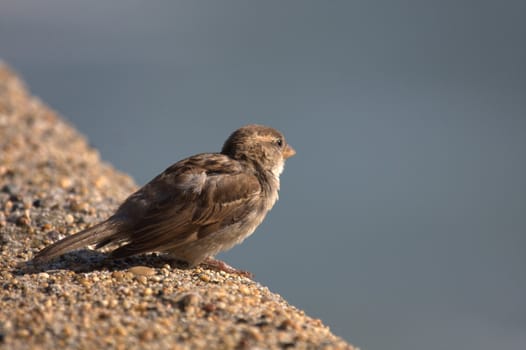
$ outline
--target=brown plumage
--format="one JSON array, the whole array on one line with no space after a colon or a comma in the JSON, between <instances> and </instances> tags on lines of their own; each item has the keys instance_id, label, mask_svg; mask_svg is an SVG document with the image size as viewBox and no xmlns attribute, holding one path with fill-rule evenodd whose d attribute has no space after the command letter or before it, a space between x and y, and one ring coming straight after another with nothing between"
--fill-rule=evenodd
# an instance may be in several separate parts
<instances>
[{"instance_id":1,"label":"brown plumage","mask_svg":"<svg viewBox=\"0 0 526 350\"><path fill-rule=\"evenodd\" d=\"M257 228L278 198L279 176L283 169L285 159L294 155L295 151L288 145L280 132L272 128L259 125L248 125L237 130L227 139L220 153L199 154L177 162L126 199L112 216L103 222L59 241L45 248L36 255L35 261L46 261L72 250L93 244L98 248L110 244L121 244L109 256L119 258L155 251L167 253L191 266L195 266L204 260L241 242Z\"/></svg>"}]
</instances>

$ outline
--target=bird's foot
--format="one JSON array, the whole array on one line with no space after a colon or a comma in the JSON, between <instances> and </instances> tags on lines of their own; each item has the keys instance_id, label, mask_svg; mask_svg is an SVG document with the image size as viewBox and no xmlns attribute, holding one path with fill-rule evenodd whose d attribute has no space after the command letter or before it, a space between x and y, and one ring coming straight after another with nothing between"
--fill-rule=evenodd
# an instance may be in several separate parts
<instances>
[{"instance_id":1,"label":"bird's foot","mask_svg":"<svg viewBox=\"0 0 526 350\"><path fill-rule=\"evenodd\" d=\"M223 271L232 274L234 274L252 279L255 276L250 272L246 271L237 269L220 260L219 260L212 258L206 258L200 265L205 268L217 271Z\"/></svg>"}]
</instances>

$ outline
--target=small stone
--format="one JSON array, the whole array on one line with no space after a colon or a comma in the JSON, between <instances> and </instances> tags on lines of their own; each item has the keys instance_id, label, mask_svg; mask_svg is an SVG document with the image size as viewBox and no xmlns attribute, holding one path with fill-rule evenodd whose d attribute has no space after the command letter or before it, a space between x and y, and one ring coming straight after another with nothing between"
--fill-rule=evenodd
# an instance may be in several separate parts
<instances>
[{"instance_id":1,"label":"small stone","mask_svg":"<svg viewBox=\"0 0 526 350\"><path fill-rule=\"evenodd\" d=\"M75 220L73 216L71 214L67 214L65 218L66 223L69 224L73 224L74 220Z\"/></svg>"},{"instance_id":2,"label":"small stone","mask_svg":"<svg viewBox=\"0 0 526 350\"><path fill-rule=\"evenodd\" d=\"M106 185L108 181L106 177L102 176L100 176L95 180L95 184L96 188L100 189Z\"/></svg>"},{"instance_id":3,"label":"small stone","mask_svg":"<svg viewBox=\"0 0 526 350\"><path fill-rule=\"evenodd\" d=\"M135 277L138 282L144 285L146 285L148 282L148 280L146 276L142 275Z\"/></svg>"},{"instance_id":4,"label":"small stone","mask_svg":"<svg viewBox=\"0 0 526 350\"><path fill-rule=\"evenodd\" d=\"M153 331L149 329L147 329L139 334L139 339L144 342L153 340L155 335Z\"/></svg>"},{"instance_id":5,"label":"small stone","mask_svg":"<svg viewBox=\"0 0 526 350\"><path fill-rule=\"evenodd\" d=\"M151 276L156 274L156 270L152 268L145 266L135 266L131 268L128 271L137 276Z\"/></svg>"},{"instance_id":6,"label":"small stone","mask_svg":"<svg viewBox=\"0 0 526 350\"><path fill-rule=\"evenodd\" d=\"M3 271L1 274L2 278L6 280L10 280L13 279L13 275L9 272L7 271Z\"/></svg>"},{"instance_id":7,"label":"small stone","mask_svg":"<svg viewBox=\"0 0 526 350\"><path fill-rule=\"evenodd\" d=\"M68 177L64 177L60 179L59 182L60 187L64 189L67 189L71 187L73 183L72 179Z\"/></svg>"},{"instance_id":8,"label":"small stone","mask_svg":"<svg viewBox=\"0 0 526 350\"><path fill-rule=\"evenodd\" d=\"M30 224L31 220L27 217L25 216L21 216L16 220L16 224L20 226L30 226Z\"/></svg>"},{"instance_id":9,"label":"small stone","mask_svg":"<svg viewBox=\"0 0 526 350\"><path fill-rule=\"evenodd\" d=\"M80 282L81 285L87 288L90 288L92 284L89 279L85 278L86 279L82 279Z\"/></svg>"},{"instance_id":10,"label":"small stone","mask_svg":"<svg viewBox=\"0 0 526 350\"><path fill-rule=\"evenodd\" d=\"M30 336L30 334L29 330L25 329L20 329L17 333L18 336L21 337L25 338Z\"/></svg>"},{"instance_id":11,"label":"small stone","mask_svg":"<svg viewBox=\"0 0 526 350\"><path fill-rule=\"evenodd\" d=\"M178 299L177 303L182 311L188 311L191 306L193 308L198 305L201 299L201 298L198 294L194 293L189 293L182 296L182 297Z\"/></svg>"},{"instance_id":12,"label":"small stone","mask_svg":"<svg viewBox=\"0 0 526 350\"><path fill-rule=\"evenodd\" d=\"M49 274L45 272L42 272L38 274L38 277L42 279L49 279L50 275Z\"/></svg>"},{"instance_id":13,"label":"small stone","mask_svg":"<svg viewBox=\"0 0 526 350\"><path fill-rule=\"evenodd\" d=\"M207 312L208 313L214 312L217 308L217 306L213 303L208 303L202 306L203 311Z\"/></svg>"},{"instance_id":14,"label":"small stone","mask_svg":"<svg viewBox=\"0 0 526 350\"><path fill-rule=\"evenodd\" d=\"M204 282L209 282L211 279L209 275L204 273L203 273L199 275L200 280Z\"/></svg>"},{"instance_id":15,"label":"small stone","mask_svg":"<svg viewBox=\"0 0 526 350\"><path fill-rule=\"evenodd\" d=\"M128 300L124 300L121 305L123 309L128 310L130 309L132 305L130 301Z\"/></svg>"},{"instance_id":16,"label":"small stone","mask_svg":"<svg viewBox=\"0 0 526 350\"><path fill-rule=\"evenodd\" d=\"M257 328L252 327L247 329L247 335L248 335L253 339L258 342L262 342L264 340L264 336L263 335Z\"/></svg>"},{"instance_id":17,"label":"small stone","mask_svg":"<svg viewBox=\"0 0 526 350\"><path fill-rule=\"evenodd\" d=\"M13 206L13 202L9 200L6 203L5 201L4 207L4 211L6 214L10 213Z\"/></svg>"},{"instance_id":18,"label":"small stone","mask_svg":"<svg viewBox=\"0 0 526 350\"><path fill-rule=\"evenodd\" d=\"M29 209L32 208L33 204L33 202L31 198L29 197L24 197L22 203L23 201L23 205L25 209Z\"/></svg>"},{"instance_id":19,"label":"small stone","mask_svg":"<svg viewBox=\"0 0 526 350\"><path fill-rule=\"evenodd\" d=\"M289 347L294 345L294 338L293 334L288 332L280 331L278 334L278 340L284 348L285 347Z\"/></svg>"},{"instance_id":20,"label":"small stone","mask_svg":"<svg viewBox=\"0 0 526 350\"><path fill-rule=\"evenodd\" d=\"M125 278L126 274L124 272L120 271L114 271L112 274L112 278L113 278L118 281L122 281Z\"/></svg>"},{"instance_id":21,"label":"small stone","mask_svg":"<svg viewBox=\"0 0 526 350\"><path fill-rule=\"evenodd\" d=\"M140 302L142 303L136 304L134 306L134 310L141 312L143 312L147 310L149 306L148 303L144 302Z\"/></svg>"},{"instance_id":22,"label":"small stone","mask_svg":"<svg viewBox=\"0 0 526 350\"><path fill-rule=\"evenodd\" d=\"M88 203L80 201L80 200L73 199L70 203L70 209L76 212L86 212L89 210L89 206Z\"/></svg>"},{"instance_id":23,"label":"small stone","mask_svg":"<svg viewBox=\"0 0 526 350\"><path fill-rule=\"evenodd\" d=\"M118 326L114 328L115 332L115 334L122 336L127 336L128 334L128 332L125 327L121 326Z\"/></svg>"},{"instance_id":24,"label":"small stone","mask_svg":"<svg viewBox=\"0 0 526 350\"><path fill-rule=\"evenodd\" d=\"M67 324L64 326L63 333L66 337L70 337L72 336L74 331L73 330L72 326L71 326Z\"/></svg>"},{"instance_id":25,"label":"small stone","mask_svg":"<svg viewBox=\"0 0 526 350\"><path fill-rule=\"evenodd\" d=\"M246 295L250 295L251 293L249 288L245 285L241 285L239 288L239 290L242 294Z\"/></svg>"},{"instance_id":26,"label":"small stone","mask_svg":"<svg viewBox=\"0 0 526 350\"><path fill-rule=\"evenodd\" d=\"M131 289L127 287L124 287L120 289L120 291L123 295L128 296L129 296L133 293L131 293Z\"/></svg>"}]
</instances>

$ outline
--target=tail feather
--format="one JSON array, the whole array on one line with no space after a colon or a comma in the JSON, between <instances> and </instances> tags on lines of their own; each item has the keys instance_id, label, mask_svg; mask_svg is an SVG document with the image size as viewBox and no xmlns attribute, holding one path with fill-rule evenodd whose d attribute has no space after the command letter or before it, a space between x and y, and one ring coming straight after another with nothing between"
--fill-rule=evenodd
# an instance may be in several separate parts
<instances>
[{"instance_id":1,"label":"tail feather","mask_svg":"<svg viewBox=\"0 0 526 350\"><path fill-rule=\"evenodd\" d=\"M54 243L38 252L33 260L40 262L45 262L70 251L103 241L109 242L113 240L112 237L117 233L117 227L111 220L107 220L96 225L74 234Z\"/></svg>"}]
</instances>

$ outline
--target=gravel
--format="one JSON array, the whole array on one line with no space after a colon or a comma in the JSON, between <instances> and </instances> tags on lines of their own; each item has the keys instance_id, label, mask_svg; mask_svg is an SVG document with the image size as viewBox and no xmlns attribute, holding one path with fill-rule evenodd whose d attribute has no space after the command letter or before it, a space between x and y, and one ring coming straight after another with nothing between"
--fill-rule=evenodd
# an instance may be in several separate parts
<instances>
[{"instance_id":1,"label":"gravel","mask_svg":"<svg viewBox=\"0 0 526 350\"><path fill-rule=\"evenodd\" d=\"M106 261L104 253L87 249L72 252L46 265L35 266L29 262L34 254L48 244L107 218L122 200L137 188L131 177L117 171L111 166L101 161L99 155L77 131L37 98L30 96L21 80L5 65L0 64L0 316L0 348L12 349L101 348L130 349L140 348L185 349L270 349L277 348L354 349L348 343L332 334L327 326L286 302L283 298L256 282L240 276L199 268L185 270L173 265L162 255L152 254L115 261Z\"/></svg>"}]
</instances>

